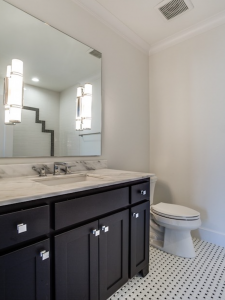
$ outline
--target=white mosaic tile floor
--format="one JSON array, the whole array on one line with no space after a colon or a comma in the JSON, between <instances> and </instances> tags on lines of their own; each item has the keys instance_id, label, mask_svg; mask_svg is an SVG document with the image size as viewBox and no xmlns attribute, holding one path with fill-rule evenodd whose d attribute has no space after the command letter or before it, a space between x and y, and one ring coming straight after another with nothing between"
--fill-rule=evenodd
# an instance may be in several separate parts
<instances>
[{"instance_id":1,"label":"white mosaic tile floor","mask_svg":"<svg viewBox=\"0 0 225 300\"><path fill-rule=\"evenodd\" d=\"M187 259L174 256L159 250L152 247L150 249L150 273L144 278L137 276L132 279L107 300L197 300L195 299L202 300L225 300L225 248L196 239L194 239L194 244L197 255L195 259Z\"/></svg>"}]
</instances>

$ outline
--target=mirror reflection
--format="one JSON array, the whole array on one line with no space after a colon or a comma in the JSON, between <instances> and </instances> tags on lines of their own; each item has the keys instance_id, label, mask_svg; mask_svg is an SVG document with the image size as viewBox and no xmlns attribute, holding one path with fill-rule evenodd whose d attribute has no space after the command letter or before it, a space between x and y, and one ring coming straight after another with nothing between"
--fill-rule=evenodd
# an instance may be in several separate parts
<instances>
[{"instance_id":1,"label":"mirror reflection","mask_svg":"<svg viewBox=\"0 0 225 300\"><path fill-rule=\"evenodd\" d=\"M101 155L101 53L81 43L5 2L0 1L0 114L0 157L7 157L69 156Z\"/></svg>"}]
</instances>

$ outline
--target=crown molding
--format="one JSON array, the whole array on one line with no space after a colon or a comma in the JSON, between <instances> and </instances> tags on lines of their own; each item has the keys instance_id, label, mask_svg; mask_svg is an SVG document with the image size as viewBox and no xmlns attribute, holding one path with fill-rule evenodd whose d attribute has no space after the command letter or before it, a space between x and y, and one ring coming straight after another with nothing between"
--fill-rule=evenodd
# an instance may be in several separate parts
<instances>
[{"instance_id":1,"label":"crown molding","mask_svg":"<svg viewBox=\"0 0 225 300\"><path fill-rule=\"evenodd\" d=\"M188 28L169 37L151 45L149 50L149 54L150 56L177 44L196 36L201 34L212 29L222 25L225 24L225 10L220 13L215 15Z\"/></svg>"},{"instance_id":2,"label":"crown molding","mask_svg":"<svg viewBox=\"0 0 225 300\"><path fill-rule=\"evenodd\" d=\"M131 44L141 51L146 54L152 55L173 46L191 38L201 34L212 29L225 24L225 10L211 17L173 35L166 38L155 43L150 45L140 37L127 26L106 9L99 3L95 0L71 0L92 15L126 40Z\"/></svg>"},{"instance_id":3,"label":"crown molding","mask_svg":"<svg viewBox=\"0 0 225 300\"><path fill-rule=\"evenodd\" d=\"M127 26L122 22L95 0L89 1L91 0L72 0L72 2L73 2L81 7L96 18L122 37L131 44L143 52L143 53L148 54L149 52L150 45L140 37Z\"/></svg>"}]
</instances>

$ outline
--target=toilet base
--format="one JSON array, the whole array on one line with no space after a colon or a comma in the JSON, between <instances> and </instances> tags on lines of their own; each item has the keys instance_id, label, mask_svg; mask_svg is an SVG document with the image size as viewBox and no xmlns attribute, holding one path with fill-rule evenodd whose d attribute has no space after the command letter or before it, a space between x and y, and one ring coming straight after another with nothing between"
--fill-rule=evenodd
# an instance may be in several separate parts
<instances>
[{"instance_id":1,"label":"toilet base","mask_svg":"<svg viewBox=\"0 0 225 300\"><path fill-rule=\"evenodd\" d=\"M194 258L196 255L193 244L192 238L190 232L190 230L180 229L176 230L176 229L165 228L164 239L164 241L162 242L151 240L150 245L155 247L168 253L178 256L186 258Z\"/></svg>"}]
</instances>

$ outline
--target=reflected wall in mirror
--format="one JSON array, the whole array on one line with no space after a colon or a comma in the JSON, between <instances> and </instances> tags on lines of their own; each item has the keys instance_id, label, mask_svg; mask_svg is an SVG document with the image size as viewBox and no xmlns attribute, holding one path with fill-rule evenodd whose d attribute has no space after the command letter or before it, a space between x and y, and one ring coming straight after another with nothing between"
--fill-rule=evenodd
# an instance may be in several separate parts
<instances>
[{"instance_id":1,"label":"reflected wall in mirror","mask_svg":"<svg viewBox=\"0 0 225 300\"><path fill-rule=\"evenodd\" d=\"M28 157L51 156L84 156L101 155L101 53L57 30L5 2L0 0L0 122L0 157ZM12 59L18 59L22 69L13 71L12 64ZM19 98L21 85L21 75L23 82L23 102L20 106Z\"/></svg>"}]
</instances>

